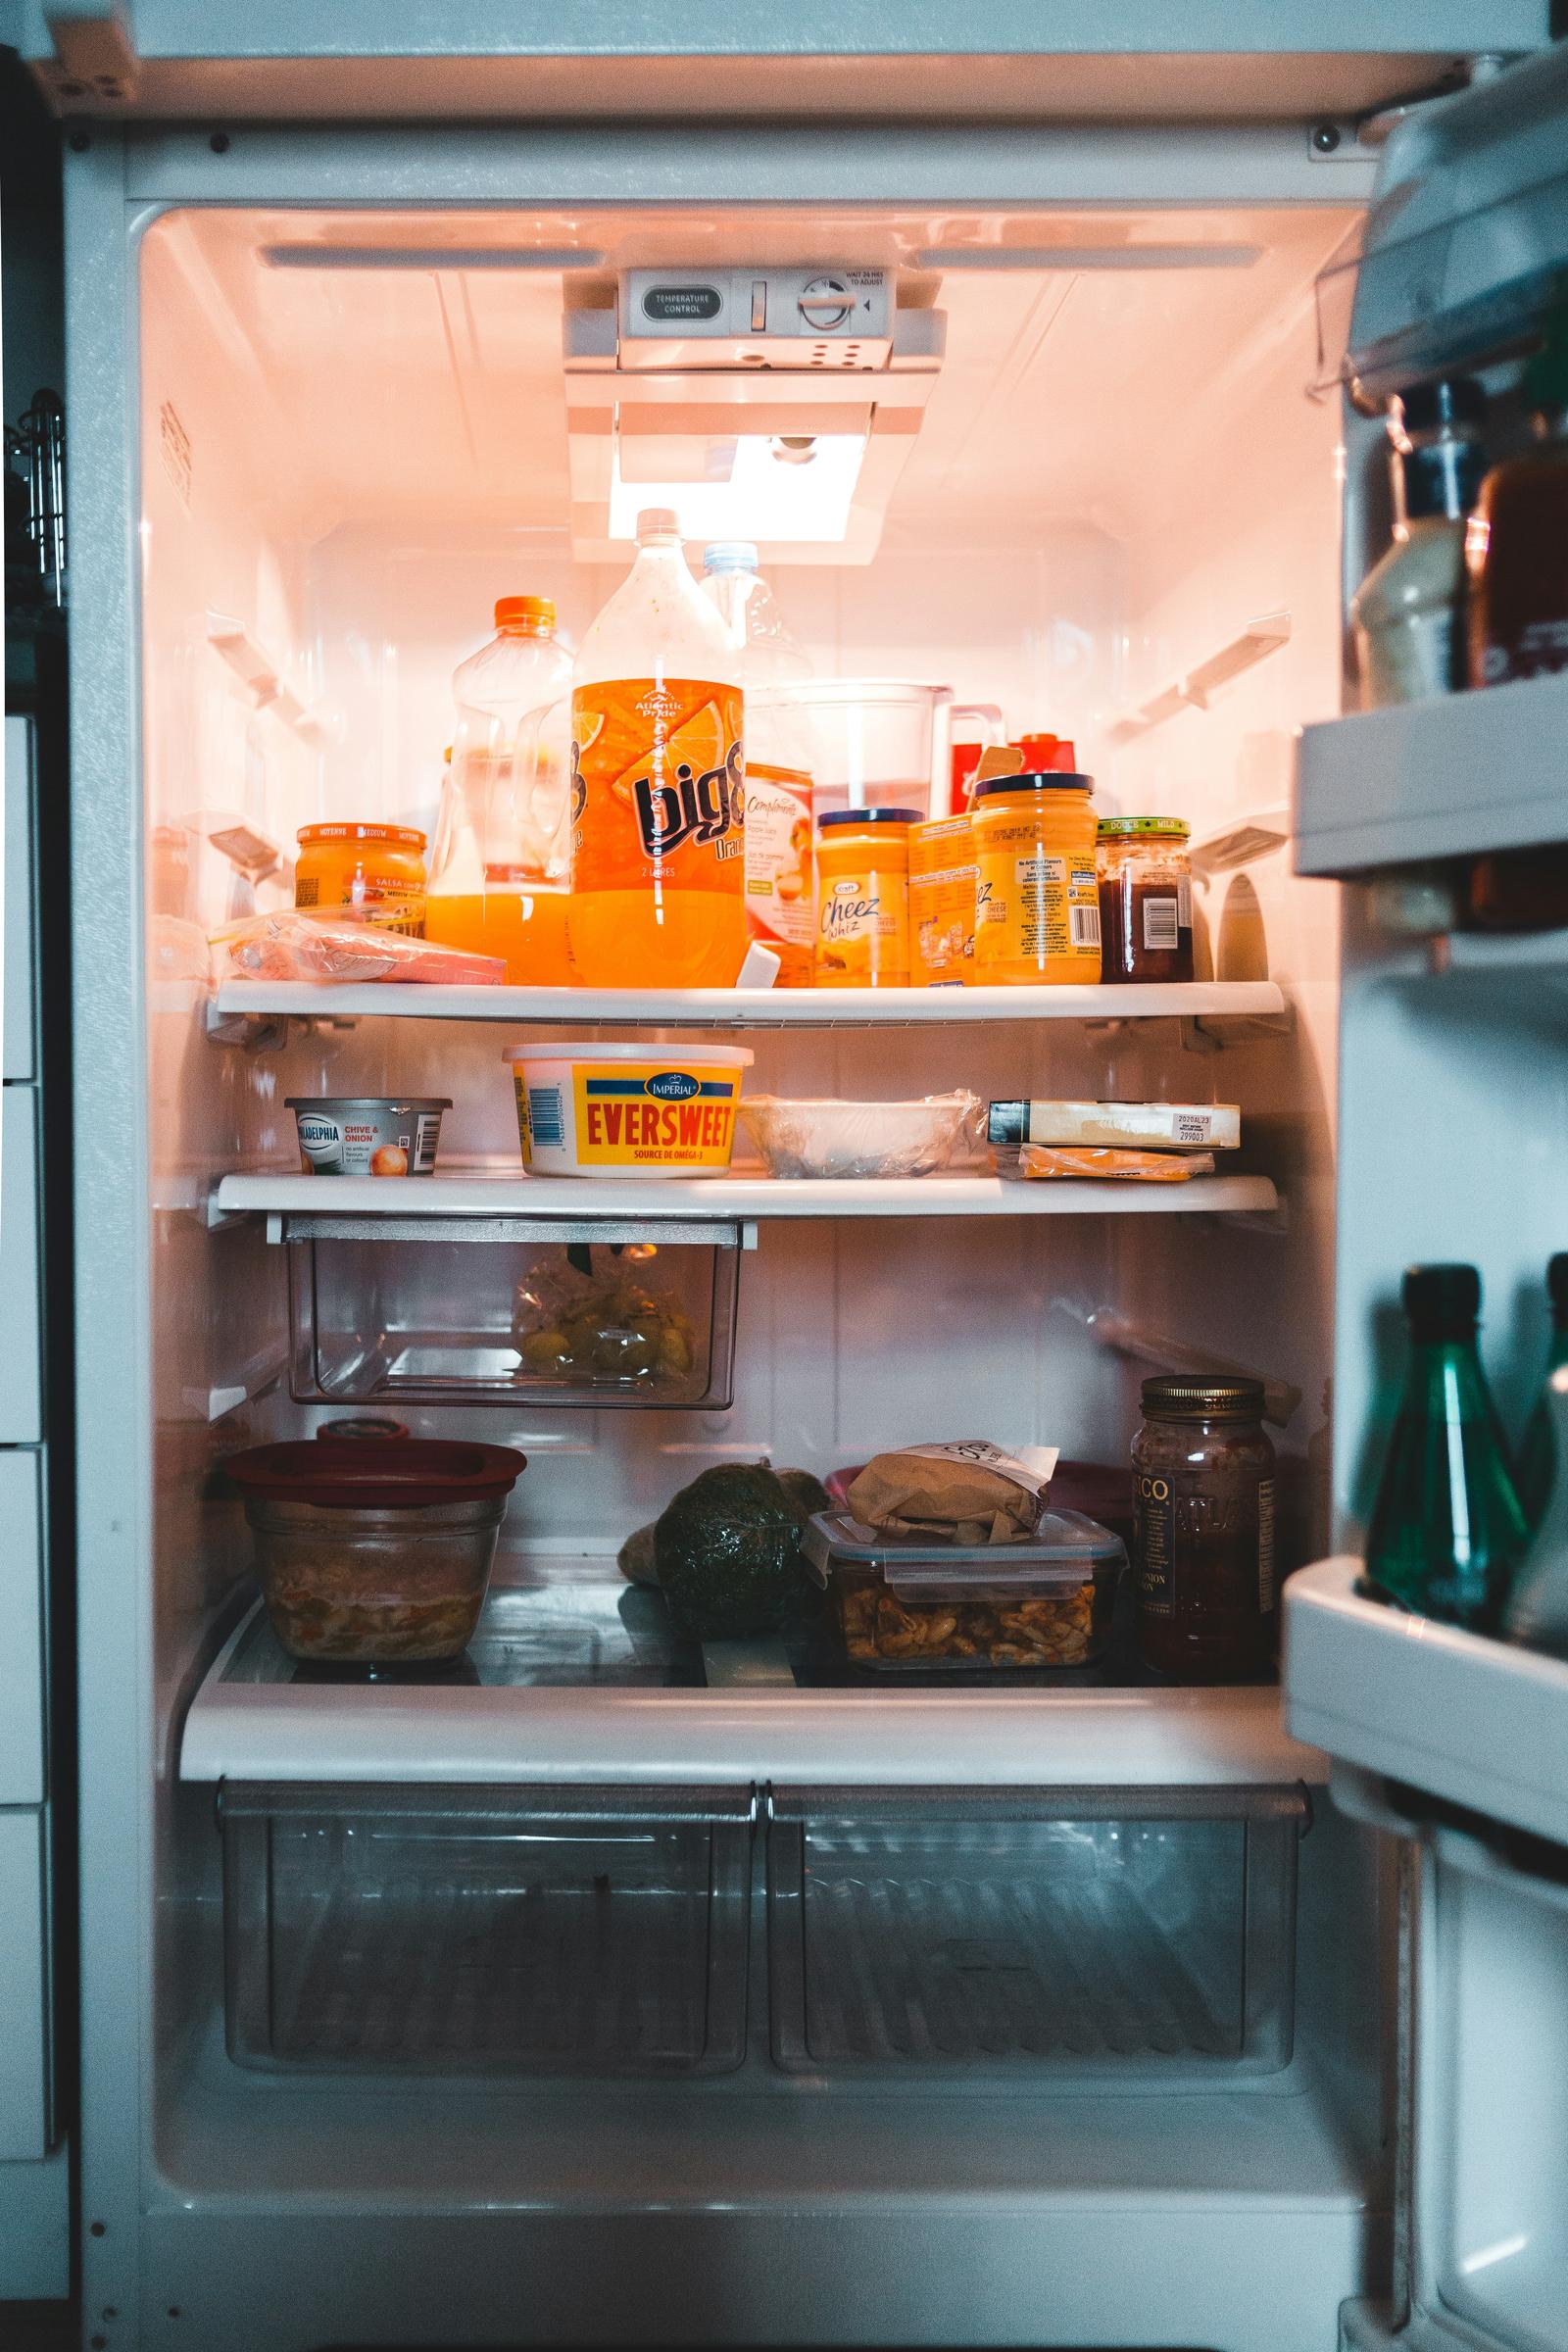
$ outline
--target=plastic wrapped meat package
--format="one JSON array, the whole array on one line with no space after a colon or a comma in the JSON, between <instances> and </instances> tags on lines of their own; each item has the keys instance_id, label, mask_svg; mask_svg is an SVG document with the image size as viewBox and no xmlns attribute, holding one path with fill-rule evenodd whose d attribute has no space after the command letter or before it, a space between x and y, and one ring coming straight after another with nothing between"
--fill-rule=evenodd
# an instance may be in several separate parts
<instances>
[{"instance_id":1,"label":"plastic wrapped meat package","mask_svg":"<svg viewBox=\"0 0 1568 2352\"><path fill-rule=\"evenodd\" d=\"M211 937L220 978L338 985L389 980L440 985L500 986L506 981L505 959L437 946L351 916L336 908L328 916L287 907L225 926Z\"/></svg>"},{"instance_id":2,"label":"plastic wrapped meat package","mask_svg":"<svg viewBox=\"0 0 1568 2352\"><path fill-rule=\"evenodd\" d=\"M740 1105L741 1117L771 1176L778 1178L909 1178L930 1175L948 1166L972 1138L980 1102L971 1093L957 1093L900 1102L865 1102L813 1100L789 1101L767 1096L745 1097Z\"/></svg>"}]
</instances>

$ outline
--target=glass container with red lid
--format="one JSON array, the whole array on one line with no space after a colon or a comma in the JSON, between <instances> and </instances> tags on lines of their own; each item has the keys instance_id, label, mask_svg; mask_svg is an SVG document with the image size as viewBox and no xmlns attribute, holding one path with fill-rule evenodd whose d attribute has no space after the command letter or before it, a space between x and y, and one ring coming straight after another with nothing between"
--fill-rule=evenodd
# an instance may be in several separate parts
<instances>
[{"instance_id":1,"label":"glass container with red lid","mask_svg":"<svg viewBox=\"0 0 1568 2352\"><path fill-rule=\"evenodd\" d=\"M232 1455L222 1466L241 1494L256 1544L256 1568L273 1629L284 1648L297 1659L380 1666L455 1658L471 1637L485 1596L508 1494L526 1466L525 1456L508 1446L391 1438L323 1438L266 1446Z\"/></svg>"}]
</instances>

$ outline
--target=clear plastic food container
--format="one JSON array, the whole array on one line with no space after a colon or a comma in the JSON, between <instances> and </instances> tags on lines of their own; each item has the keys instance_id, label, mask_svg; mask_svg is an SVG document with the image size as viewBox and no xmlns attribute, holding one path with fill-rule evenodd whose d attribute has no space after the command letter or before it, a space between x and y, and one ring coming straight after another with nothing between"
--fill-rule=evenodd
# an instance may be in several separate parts
<instances>
[{"instance_id":1,"label":"clear plastic food container","mask_svg":"<svg viewBox=\"0 0 1568 2352\"><path fill-rule=\"evenodd\" d=\"M954 1159L979 1107L977 1097L964 1092L895 1103L813 1100L789 1101L766 1096L749 1096L740 1104L741 1117L772 1177L789 1179L919 1177L939 1171Z\"/></svg>"},{"instance_id":2,"label":"clear plastic food container","mask_svg":"<svg viewBox=\"0 0 1568 2352\"><path fill-rule=\"evenodd\" d=\"M896 1538L862 1526L842 1511L816 1514L803 1539L803 1555L811 1574L827 1592L848 1657L856 1665L887 1671L1061 1668L1092 1664L1103 1653L1126 1551L1120 1539L1081 1512L1048 1509L1034 1535L1021 1543L978 1547L953 1546Z\"/></svg>"},{"instance_id":3,"label":"clear plastic food container","mask_svg":"<svg viewBox=\"0 0 1568 2352\"><path fill-rule=\"evenodd\" d=\"M525 1457L509 1447L387 1438L371 1444L353 1438L269 1445L231 1456L223 1466L242 1494L255 1542L256 1568L274 1632L291 1656L307 1661L378 1665L448 1660L461 1654L473 1631L484 1599L507 1495L525 1466Z\"/></svg>"}]
</instances>

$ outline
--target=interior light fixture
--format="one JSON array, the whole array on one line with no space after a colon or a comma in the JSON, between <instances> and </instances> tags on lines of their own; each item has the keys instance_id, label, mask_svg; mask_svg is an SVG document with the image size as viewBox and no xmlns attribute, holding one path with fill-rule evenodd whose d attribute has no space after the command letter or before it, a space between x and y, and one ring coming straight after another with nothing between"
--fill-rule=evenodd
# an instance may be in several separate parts
<instances>
[{"instance_id":1,"label":"interior light fixture","mask_svg":"<svg viewBox=\"0 0 1568 2352\"><path fill-rule=\"evenodd\" d=\"M665 506L677 512L683 536L690 540L731 537L785 543L835 542L846 538L866 445L864 434L789 436L796 443L810 442L809 449L795 449L780 464L779 436L742 433L734 437L734 461L726 479L622 480L618 443L613 457L609 503L609 537L624 543L634 539L638 513L646 507Z\"/></svg>"},{"instance_id":2,"label":"interior light fixture","mask_svg":"<svg viewBox=\"0 0 1568 2352\"><path fill-rule=\"evenodd\" d=\"M260 255L268 268L286 270L473 271L480 270L531 270L557 272L604 268L606 256L599 250L573 248L417 246L331 243L280 243L262 246Z\"/></svg>"},{"instance_id":3,"label":"interior light fixture","mask_svg":"<svg viewBox=\"0 0 1568 2352\"><path fill-rule=\"evenodd\" d=\"M1063 272L1219 270L1250 268L1260 257L1262 248L1249 243L1215 243L1207 244L1150 244L1020 247L985 246L947 246L922 249L914 258L917 268L930 270Z\"/></svg>"}]
</instances>

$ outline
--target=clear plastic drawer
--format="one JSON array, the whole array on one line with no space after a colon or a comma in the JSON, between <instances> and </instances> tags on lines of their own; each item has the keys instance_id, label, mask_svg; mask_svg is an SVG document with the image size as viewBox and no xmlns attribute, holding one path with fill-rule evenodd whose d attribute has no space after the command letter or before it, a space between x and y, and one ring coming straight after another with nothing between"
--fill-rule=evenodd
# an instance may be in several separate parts
<instances>
[{"instance_id":1,"label":"clear plastic drawer","mask_svg":"<svg viewBox=\"0 0 1568 2352\"><path fill-rule=\"evenodd\" d=\"M1162 2088L1278 2073L1292 2056L1297 1846L1308 1810L1301 1789L1141 1788L1011 1792L923 1790L873 1796L808 1790L774 1794L768 1833L768 1938L772 2052L779 2066L796 2073L1042 2082L1076 2079Z\"/></svg>"},{"instance_id":2,"label":"clear plastic drawer","mask_svg":"<svg viewBox=\"0 0 1568 2352\"><path fill-rule=\"evenodd\" d=\"M282 1220L289 1260L292 1396L300 1401L401 1404L532 1401L553 1406L725 1407L731 1400L739 1260L748 1230L739 1224L553 1222L508 1218L333 1216L328 1209Z\"/></svg>"},{"instance_id":3,"label":"clear plastic drawer","mask_svg":"<svg viewBox=\"0 0 1568 2352\"><path fill-rule=\"evenodd\" d=\"M744 2058L753 1795L706 1790L589 1790L225 1785L222 1793L227 2039L231 2058L258 2068L468 2076L500 2072L642 2078L722 2073Z\"/></svg>"}]
</instances>

